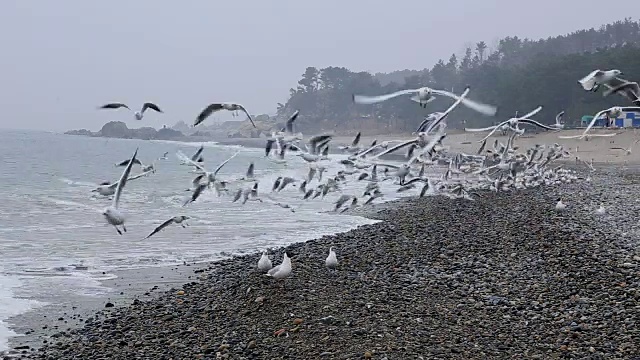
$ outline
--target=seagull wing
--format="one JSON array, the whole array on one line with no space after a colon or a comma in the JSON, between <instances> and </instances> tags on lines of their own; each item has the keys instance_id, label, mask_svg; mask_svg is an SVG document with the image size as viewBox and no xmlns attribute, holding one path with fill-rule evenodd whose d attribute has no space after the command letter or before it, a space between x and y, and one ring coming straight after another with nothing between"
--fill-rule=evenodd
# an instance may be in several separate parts
<instances>
[{"instance_id":1,"label":"seagull wing","mask_svg":"<svg viewBox=\"0 0 640 360\"><path fill-rule=\"evenodd\" d=\"M332 135L324 134L326 135L318 135L313 137L309 139L310 151L308 151L312 154L316 154L317 150L316 146L319 143L330 140L332 137Z\"/></svg>"},{"instance_id":2,"label":"seagull wing","mask_svg":"<svg viewBox=\"0 0 640 360\"><path fill-rule=\"evenodd\" d=\"M199 186L195 188L192 194L191 198L188 199L183 205L183 207L190 203L195 201L207 187L207 184L200 184Z\"/></svg>"},{"instance_id":3,"label":"seagull wing","mask_svg":"<svg viewBox=\"0 0 640 360\"><path fill-rule=\"evenodd\" d=\"M110 104L106 104L98 108L101 109L117 109L123 107L130 110L130 109L126 104L120 103L108 103Z\"/></svg>"},{"instance_id":4,"label":"seagull wing","mask_svg":"<svg viewBox=\"0 0 640 360\"><path fill-rule=\"evenodd\" d=\"M200 164L199 164L191 159L190 159L185 155L181 152L179 150L176 154L179 159L185 163L191 165L195 166L197 168L201 171L206 172L206 169Z\"/></svg>"},{"instance_id":5,"label":"seagull wing","mask_svg":"<svg viewBox=\"0 0 640 360\"><path fill-rule=\"evenodd\" d=\"M150 171L143 172L139 174L129 177L127 181L135 180L144 176L148 175L148 174L153 172L153 170L148 170Z\"/></svg>"},{"instance_id":6,"label":"seagull wing","mask_svg":"<svg viewBox=\"0 0 640 360\"><path fill-rule=\"evenodd\" d=\"M254 162L250 162L249 166L246 173L246 177L249 178L253 178L254 176Z\"/></svg>"},{"instance_id":7,"label":"seagull wing","mask_svg":"<svg viewBox=\"0 0 640 360\"><path fill-rule=\"evenodd\" d=\"M487 139L493 135L499 128L508 123L509 120L506 120L496 126L490 131L488 135L487 135L482 139L477 142L481 142Z\"/></svg>"},{"instance_id":8,"label":"seagull wing","mask_svg":"<svg viewBox=\"0 0 640 360\"><path fill-rule=\"evenodd\" d=\"M204 108L200 113L196 119L194 123L194 127L201 123L212 114L212 113L223 109L223 104L219 103L213 103Z\"/></svg>"},{"instance_id":9,"label":"seagull wing","mask_svg":"<svg viewBox=\"0 0 640 360\"><path fill-rule=\"evenodd\" d=\"M276 140L270 139L268 141L267 139L265 150L265 156L267 156L268 157L270 153L272 148L273 148L273 143L274 145L275 141Z\"/></svg>"},{"instance_id":10,"label":"seagull wing","mask_svg":"<svg viewBox=\"0 0 640 360\"><path fill-rule=\"evenodd\" d=\"M287 121L286 124L285 128L287 133L293 133L293 123L297 118L299 114L299 110L296 110Z\"/></svg>"},{"instance_id":11,"label":"seagull wing","mask_svg":"<svg viewBox=\"0 0 640 360\"><path fill-rule=\"evenodd\" d=\"M519 122L536 126L540 127L547 130L557 130L553 128L540 123L534 120L530 119L520 119Z\"/></svg>"},{"instance_id":12,"label":"seagull wing","mask_svg":"<svg viewBox=\"0 0 640 360\"><path fill-rule=\"evenodd\" d=\"M482 143L481 146L477 152L477 155L480 155L484 150L487 142L486 138Z\"/></svg>"},{"instance_id":13,"label":"seagull wing","mask_svg":"<svg viewBox=\"0 0 640 360\"><path fill-rule=\"evenodd\" d=\"M152 236L171 224L172 223L174 222L174 218L172 218L167 220L157 227L148 235L143 239L146 239Z\"/></svg>"},{"instance_id":14,"label":"seagull wing","mask_svg":"<svg viewBox=\"0 0 640 360\"><path fill-rule=\"evenodd\" d=\"M464 131L469 132L480 132L489 131L494 129L498 126L489 126L491 127L481 128L464 128Z\"/></svg>"},{"instance_id":15,"label":"seagull wing","mask_svg":"<svg viewBox=\"0 0 640 360\"><path fill-rule=\"evenodd\" d=\"M584 137L587 133L593 126L598 119L603 115L601 114L603 114L610 110L608 108L597 113L592 119L584 131L580 136L580 138Z\"/></svg>"},{"instance_id":16,"label":"seagull wing","mask_svg":"<svg viewBox=\"0 0 640 360\"><path fill-rule=\"evenodd\" d=\"M204 148L203 145L201 145L194 155L191 158L192 161L198 161L199 158L202 153Z\"/></svg>"},{"instance_id":17,"label":"seagull wing","mask_svg":"<svg viewBox=\"0 0 640 360\"><path fill-rule=\"evenodd\" d=\"M460 103L465 101L466 99L465 98L468 94L470 90L470 87L466 87L463 93L460 97L454 95L456 100L444 113L439 114L439 116L430 124L424 132L428 133L445 119L451 111L457 107Z\"/></svg>"},{"instance_id":18,"label":"seagull wing","mask_svg":"<svg viewBox=\"0 0 640 360\"><path fill-rule=\"evenodd\" d=\"M491 116L495 115L497 111L497 107L468 99L464 98L461 101L463 105L469 108L485 115ZM432 89L432 93L450 97L457 100L461 98L457 95L448 91Z\"/></svg>"},{"instance_id":19,"label":"seagull wing","mask_svg":"<svg viewBox=\"0 0 640 360\"><path fill-rule=\"evenodd\" d=\"M527 119L535 115L541 111L542 110L542 106L538 106L537 108L528 113L523 116L516 118L519 120Z\"/></svg>"},{"instance_id":20,"label":"seagull wing","mask_svg":"<svg viewBox=\"0 0 640 360\"><path fill-rule=\"evenodd\" d=\"M151 109L157 112L162 113L164 112L155 104L150 102L147 102L143 104L141 111L141 113L144 113L147 109Z\"/></svg>"},{"instance_id":21,"label":"seagull wing","mask_svg":"<svg viewBox=\"0 0 640 360\"><path fill-rule=\"evenodd\" d=\"M120 167L128 165L130 160L128 159L123 161L122 162L115 165L116 167ZM140 161L137 159L136 158L133 162L133 163L138 165L142 165Z\"/></svg>"},{"instance_id":22,"label":"seagull wing","mask_svg":"<svg viewBox=\"0 0 640 360\"><path fill-rule=\"evenodd\" d=\"M602 71L598 69L593 71L582 79L578 80L578 82L584 89L588 91L592 90L595 85L596 79L595 81L596 76L600 76L604 74L603 73Z\"/></svg>"},{"instance_id":23,"label":"seagull wing","mask_svg":"<svg viewBox=\"0 0 640 360\"><path fill-rule=\"evenodd\" d=\"M113 207L117 209L122 191L127 181L138 152L138 148L137 147L133 155L120 178L118 182L118 185L116 189L115 195L113 199Z\"/></svg>"},{"instance_id":24,"label":"seagull wing","mask_svg":"<svg viewBox=\"0 0 640 360\"><path fill-rule=\"evenodd\" d=\"M376 158L380 157L381 156L395 151L412 144L415 144L419 141L416 139L412 139L414 140L409 140L401 143L390 148L374 156Z\"/></svg>"},{"instance_id":25,"label":"seagull wing","mask_svg":"<svg viewBox=\"0 0 640 360\"><path fill-rule=\"evenodd\" d=\"M358 132L353 141L352 144L353 147L357 146L360 140L361 136L361 132Z\"/></svg>"},{"instance_id":26,"label":"seagull wing","mask_svg":"<svg viewBox=\"0 0 640 360\"><path fill-rule=\"evenodd\" d=\"M408 94L414 93L419 91L419 89L408 89L406 90L402 90L392 93L378 96L374 96L354 95L352 97L353 102L359 104L372 104L388 100L395 97L403 95Z\"/></svg>"},{"instance_id":27,"label":"seagull wing","mask_svg":"<svg viewBox=\"0 0 640 360\"><path fill-rule=\"evenodd\" d=\"M556 115L555 119L556 125L562 125L561 121L563 116L564 116L565 112L564 110L563 110Z\"/></svg>"},{"instance_id":28,"label":"seagull wing","mask_svg":"<svg viewBox=\"0 0 640 360\"><path fill-rule=\"evenodd\" d=\"M382 163L378 162L374 164L377 166L381 166L389 168L397 169L401 168L397 165L390 164L386 163Z\"/></svg>"},{"instance_id":29,"label":"seagull wing","mask_svg":"<svg viewBox=\"0 0 640 360\"><path fill-rule=\"evenodd\" d=\"M242 105L236 104L247 116L254 128L256 128L256 126L252 119L250 115L247 111Z\"/></svg>"},{"instance_id":30,"label":"seagull wing","mask_svg":"<svg viewBox=\"0 0 640 360\"><path fill-rule=\"evenodd\" d=\"M620 83L616 85L604 84L608 89L607 91L603 92L603 96L607 96L613 93L617 93L623 96L632 101L636 101L640 93L640 88L638 83L625 81Z\"/></svg>"},{"instance_id":31,"label":"seagull wing","mask_svg":"<svg viewBox=\"0 0 640 360\"><path fill-rule=\"evenodd\" d=\"M230 157L219 165L214 172L214 176L217 175L217 174L224 166L225 165L232 159L239 154L240 151L238 151Z\"/></svg>"}]
</instances>

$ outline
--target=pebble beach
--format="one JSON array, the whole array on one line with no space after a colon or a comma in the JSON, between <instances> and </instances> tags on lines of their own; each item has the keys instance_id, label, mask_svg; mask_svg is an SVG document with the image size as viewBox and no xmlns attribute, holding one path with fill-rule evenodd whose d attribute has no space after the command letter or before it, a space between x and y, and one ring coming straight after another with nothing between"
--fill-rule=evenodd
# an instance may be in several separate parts
<instances>
[{"instance_id":1,"label":"pebble beach","mask_svg":"<svg viewBox=\"0 0 640 360\"><path fill-rule=\"evenodd\" d=\"M483 192L480 200L468 201L436 197L416 198L378 205L362 214L383 221L347 232L292 245L270 252L274 264L280 264L284 249L292 260L293 274L283 284L256 271L259 254L239 256L197 268L188 283L172 288L150 300L133 299L130 305L107 308L86 319L83 327L57 334L39 349L24 349L15 357L29 359L458 359L631 359L640 358L640 245L638 241L637 196L640 186L640 173L600 169L578 183L501 193ZM335 272L325 268L324 261L332 245L340 261ZM568 207L563 213L553 209L560 196ZM601 202L607 210L605 216L597 216L594 211Z\"/></svg>"}]
</instances>

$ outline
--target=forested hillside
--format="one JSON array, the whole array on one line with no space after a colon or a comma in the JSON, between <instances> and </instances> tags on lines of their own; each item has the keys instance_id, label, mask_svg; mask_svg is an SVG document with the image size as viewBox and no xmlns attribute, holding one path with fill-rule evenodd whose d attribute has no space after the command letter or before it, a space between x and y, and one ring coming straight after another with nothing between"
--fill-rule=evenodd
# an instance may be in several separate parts
<instances>
[{"instance_id":1,"label":"forested hillside","mask_svg":"<svg viewBox=\"0 0 640 360\"><path fill-rule=\"evenodd\" d=\"M576 81L595 69L621 69L628 80L640 81L640 23L627 19L594 29L582 30L565 35L537 40L508 37L500 40L497 49L490 52L483 41L468 49L462 59L453 54L446 60L441 60L431 68L419 71L403 70L386 74L371 74L367 72L355 72L343 67L307 68L295 88L290 89L290 97L286 103L279 105L278 114L284 117L300 108L301 115L298 121L300 128L315 131L334 129L349 130L362 129L370 133L390 131L412 131L425 114L435 111L442 111L453 101L440 97L423 110L405 96L374 105L352 104L352 94L377 95L403 89L426 86L460 93L466 85L471 86L470 98L499 106L497 117L487 117L462 107L453 112L448 123L452 127L461 127L461 122L466 121L466 126L485 126L512 116L516 110L523 114L543 104L543 111L536 116L538 120L549 123L560 110L566 110L566 120L577 121L582 116L615 105L631 105L621 96L602 97L601 93L586 93ZM413 74L400 81L406 74Z\"/></svg>"}]
</instances>

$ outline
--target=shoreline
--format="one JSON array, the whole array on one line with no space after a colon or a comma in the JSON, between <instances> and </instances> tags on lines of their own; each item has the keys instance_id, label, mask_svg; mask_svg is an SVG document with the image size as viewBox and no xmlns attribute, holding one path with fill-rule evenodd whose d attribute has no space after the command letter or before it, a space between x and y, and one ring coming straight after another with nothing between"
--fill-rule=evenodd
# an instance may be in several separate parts
<instances>
[{"instance_id":1,"label":"shoreline","mask_svg":"<svg viewBox=\"0 0 640 360\"><path fill-rule=\"evenodd\" d=\"M285 246L293 263L293 274L282 291L271 279L256 272L257 254L241 255L202 265L198 279L126 306L106 309L83 328L68 331L29 355L31 359L70 359L73 354L90 358L107 351L112 358L217 356L223 358L260 358L281 354L293 359L323 358L415 358L419 356L455 358L485 358L493 356L517 356L540 358L563 356L626 356L637 354L640 336L634 316L624 299L628 296L640 298L638 284L625 279L639 278L640 255L636 235L637 222L623 223L625 212L634 213L634 201L623 195L607 192L612 183L632 195L636 190L637 173L621 177L606 170L587 182L503 194L483 193L484 200L463 203L440 197L401 200L379 204L363 213L350 213L383 221L353 230ZM590 196L597 196L611 209L606 222L592 222ZM335 274L327 271L323 263L329 246L335 246L340 264ZM575 201L575 211L559 215L552 210L556 196L568 197L570 206ZM453 225L469 213L476 226ZM527 233L522 227L532 217L539 219ZM280 264L281 249L271 255L274 264Z\"/></svg>"},{"instance_id":2,"label":"shoreline","mask_svg":"<svg viewBox=\"0 0 640 360\"><path fill-rule=\"evenodd\" d=\"M617 135L613 137L593 137L588 141L573 139L558 139L559 132L526 133L518 139L518 143L521 148L530 148L538 144L561 144L571 153L571 157L560 161L566 164L575 161L575 157L588 162L592 160L594 164L605 165L640 165L640 152L626 153L615 148L629 148L640 136L635 129L617 129ZM468 132L454 129L448 132L446 144L449 151L475 155L480 145L480 141L486 133ZM172 140L157 140L159 141L182 142L196 143L201 142L213 142L219 145L240 146L253 149L265 149L266 138L208 138L206 139ZM415 138L410 134L382 134L377 136L363 135L360 140L360 146L367 146L375 139L379 143L383 141L403 141ZM330 146L330 154L342 154L337 149L337 145L347 145L353 141L353 136L343 136L335 133ZM387 155L381 159L394 160L402 160L407 152L404 148L395 153ZM505 143L509 136L494 135L484 148L489 150L493 139ZM582 134L583 129L570 129L561 131L563 136L570 136ZM611 129L593 128L590 133L596 134L611 133ZM68 135L72 136L83 136L81 135Z\"/></svg>"}]
</instances>

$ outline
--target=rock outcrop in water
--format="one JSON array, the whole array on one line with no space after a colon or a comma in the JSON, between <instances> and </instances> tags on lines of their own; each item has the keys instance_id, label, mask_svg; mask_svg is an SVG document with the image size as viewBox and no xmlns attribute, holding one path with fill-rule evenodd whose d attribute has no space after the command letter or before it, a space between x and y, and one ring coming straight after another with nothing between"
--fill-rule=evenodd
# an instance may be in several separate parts
<instances>
[{"instance_id":1,"label":"rock outcrop in water","mask_svg":"<svg viewBox=\"0 0 640 360\"><path fill-rule=\"evenodd\" d=\"M120 121L112 121L105 124L99 132L92 132L86 129L66 131L65 134L74 135L78 135L98 137L121 138L125 139L160 140L165 140L188 141L188 137L181 132L170 128L164 127L158 130L151 127L144 127L136 129L129 129L125 123Z\"/></svg>"}]
</instances>

